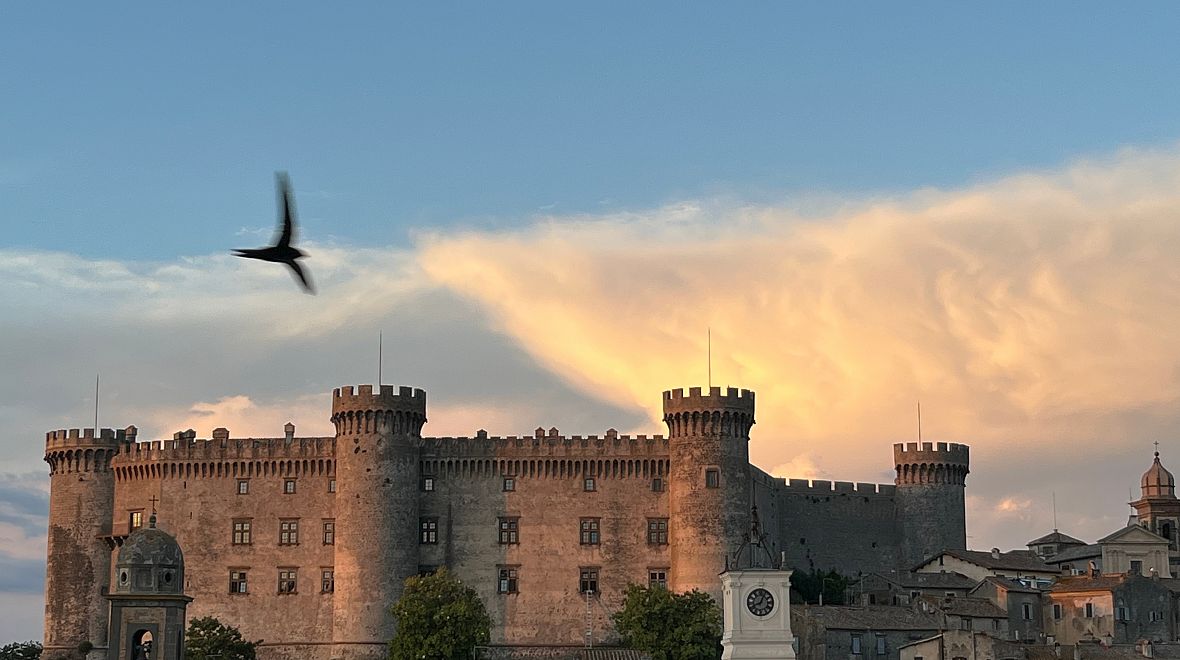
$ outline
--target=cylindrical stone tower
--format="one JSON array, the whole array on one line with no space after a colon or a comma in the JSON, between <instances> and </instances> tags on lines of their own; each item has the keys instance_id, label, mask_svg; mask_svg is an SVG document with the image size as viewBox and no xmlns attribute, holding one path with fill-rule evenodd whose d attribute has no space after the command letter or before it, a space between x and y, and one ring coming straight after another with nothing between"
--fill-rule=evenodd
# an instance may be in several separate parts
<instances>
[{"instance_id":1,"label":"cylindrical stone tower","mask_svg":"<svg viewBox=\"0 0 1180 660\"><path fill-rule=\"evenodd\" d=\"M350 385L333 391L332 421L336 428L336 517L333 658L375 660L387 657L387 644L396 629L389 607L401 596L404 579L418 572L418 453L421 442L421 429L426 420L426 395L424 390L381 385L377 394L370 385L360 385L355 393Z\"/></svg>"},{"instance_id":2,"label":"cylindrical stone tower","mask_svg":"<svg viewBox=\"0 0 1180 660\"><path fill-rule=\"evenodd\" d=\"M720 573L725 570L727 558L741 545L743 535L750 530L751 498L748 451L749 431L754 422L754 392L747 390L712 388L706 396L698 386L686 392L680 389L663 392L664 420L668 428L670 460L669 491L671 562L670 584L675 591L682 592L697 589L711 594L719 603L721 596Z\"/></svg>"},{"instance_id":3,"label":"cylindrical stone tower","mask_svg":"<svg viewBox=\"0 0 1180 660\"><path fill-rule=\"evenodd\" d=\"M902 537L902 568L907 570L945 549L966 549L965 504L965 480L969 471L969 447L963 444L927 443L894 444L897 517Z\"/></svg>"},{"instance_id":4,"label":"cylindrical stone tower","mask_svg":"<svg viewBox=\"0 0 1180 660\"><path fill-rule=\"evenodd\" d=\"M123 437L123 431L87 429L56 430L46 434L45 460L50 466L50 505L48 529L45 626L43 648L46 657L54 657L61 652L72 653L85 641L93 647L87 658L106 658L109 609L105 594L110 582L111 548L102 537L111 535L114 499L114 479L110 464L111 459L119 450Z\"/></svg>"}]
</instances>

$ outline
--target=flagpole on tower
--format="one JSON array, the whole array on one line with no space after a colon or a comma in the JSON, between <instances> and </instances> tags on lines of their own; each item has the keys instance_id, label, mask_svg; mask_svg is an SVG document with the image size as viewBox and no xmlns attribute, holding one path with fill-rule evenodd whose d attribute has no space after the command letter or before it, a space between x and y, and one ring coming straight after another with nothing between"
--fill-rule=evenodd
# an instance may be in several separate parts
<instances>
[{"instance_id":1,"label":"flagpole on tower","mask_svg":"<svg viewBox=\"0 0 1180 660\"><path fill-rule=\"evenodd\" d=\"M382 384L383 374L383 333L379 333L379 366L378 389L379 391Z\"/></svg>"},{"instance_id":2,"label":"flagpole on tower","mask_svg":"<svg viewBox=\"0 0 1180 660\"><path fill-rule=\"evenodd\" d=\"M94 426L96 435L100 435L98 428L99 400L99 374L96 373L95 398Z\"/></svg>"},{"instance_id":3,"label":"flagpole on tower","mask_svg":"<svg viewBox=\"0 0 1180 660\"><path fill-rule=\"evenodd\" d=\"M708 330L707 348L708 378L707 377L709 389L711 390L711 327L709 327Z\"/></svg>"}]
</instances>

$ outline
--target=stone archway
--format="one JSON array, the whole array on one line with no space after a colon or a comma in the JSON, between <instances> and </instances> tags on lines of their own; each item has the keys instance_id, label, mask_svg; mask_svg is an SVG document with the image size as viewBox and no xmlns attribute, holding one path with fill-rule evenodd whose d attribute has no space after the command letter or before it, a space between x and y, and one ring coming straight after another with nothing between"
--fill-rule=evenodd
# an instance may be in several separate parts
<instances>
[{"instance_id":1,"label":"stone archway","mask_svg":"<svg viewBox=\"0 0 1180 660\"><path fill-rule=\"evenodd\" d=\"M152 631L147 629L140 629L133 634L130 647L128 660L152 660L156 657L153 648L154 637Z\"/></svg>"}]
</instances>

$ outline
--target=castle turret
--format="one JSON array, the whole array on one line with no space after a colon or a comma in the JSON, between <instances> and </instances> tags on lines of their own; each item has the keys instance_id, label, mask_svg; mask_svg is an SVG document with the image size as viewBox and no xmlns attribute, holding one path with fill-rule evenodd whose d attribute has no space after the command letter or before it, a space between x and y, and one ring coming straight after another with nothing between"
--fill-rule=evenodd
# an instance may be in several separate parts
<instances>
[{"instance_id":1,"label":"castle turret","mask_svg":"<svg viewBox=\"0 0 1180 660\"><path fill-rule=\"evenodd\" d=\"M894 444L894 451L897 517L902 537L902 568L909 569L944 549L966 549L965 506L965 480L969 470L969 447L963 444L927 443Z\"/></svg>"},{"instance_id":2,"label":"castle turret","mask_svg":"<svg viewBox=\"0 0 1180 660\"><path fill-rule=\"evenodd\" d=\"M751 506L748 450L749 432L754 422L754 392L747 390L712 388L705 395L699 387L688 390L672 390L663 392L664 420L668 428L670 461L669 488L671 559L670 586L677 591L696 589L710 593L720 602L721 586L719 575L726 568L726 559L742 544L743 534L749 531Z\"/></svg>"},{"instance_id":3,"label":"castle turret","mask_svg":"<svg viewBox=\"0 0 1180 660\"><path fill-rule=\"evenodd\" d=\"M109 610L105 595L110 582L111 550L102 537L111 535L114 498L114 476L109 464L125 438L123 431L87 428L47 432L45 458L51 470L46 581L46 604L43 648L46 657L53 657L62 652L72 653L86 642L92 647L87 658L106 657Z\"/></svg>"},{"instance_id":4,"label":"castle turret","mask_svg":"<svg viewBox=\"0 0 1180 660\"><path fill-rule=\"evenodd\" d=\"M333 658L354 659L384 659L387 654L387 644L396 629L389 607L400 597L404 579L418 572L418 451L421 441L421 429L426 420L426 396L424 390L382 385L375 394L371 385L360 385L355 393L351 385L334 390L331 422L336 426L336 518Z\"/></svg>"}]
</instances>

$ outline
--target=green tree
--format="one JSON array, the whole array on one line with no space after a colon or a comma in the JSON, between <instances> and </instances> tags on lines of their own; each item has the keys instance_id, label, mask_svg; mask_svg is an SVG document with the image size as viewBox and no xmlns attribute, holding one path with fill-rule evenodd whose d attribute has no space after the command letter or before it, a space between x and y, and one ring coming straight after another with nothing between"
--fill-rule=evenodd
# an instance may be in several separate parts
<instances>
[{"instance_id":1,"label":"green tree","mask_svg":"<svg viewBox=\"0 0 1180 660\"><path fill-rule=\"evenodd\" d=\"M819 602L819 595L823 593L823 604L828 605L844 604L845 595L849 582L849 578L835 571L814 570L810 572L796 571L791 574L791 586L797 592L804 602L814 604Z\"/></svg>"},{"instance_id":2,"label":"green tree","mask_svg":"<svg viewBox=\"0 0 1180 660\"><path fill-rule=\"evenodd\" d=\"M696 590L682 594L675 594L662 587L648 587L631 585L626 589L623 607L612 618L625 646L646 652L655 660L714 660L720 656L721 648L722 613L710 595Z\"/></svg>"},{"instance_id":3,"label":"green tree","mask_svg":"<svg viewBox=\"0 0 1180 660\"><path fill-rule=\"evenodd\" d=\"M34 641L26 642L15 642L0 647L0 660L37 660L41 657L42 651L42 647L41 643Z\"/></svg>"},{"instance_id":4,"label":"green tree","mask_svg":"<svg viewBox=\"0 0 1180 660\"><path fill-rule=\"evenodd\" d=\"M246 641L237 628L225 625L213 616L190 620L190 625L185 635L185 660L205 660L212 658L219 660L255 660L255 648L262 640L251 642Z\"/></svg>"},{"instance_id":5,"label":"green tree","mask_svg":"<svg viewBox=\"0 0 1180 660\"><path fill-rule=\"evenodd\" d=\"M441 568L432 575L411 577L406 580L403 595L390 609L398 622L397 631L389 646L389 659L394 660L457 660L469 658L474 647L489 642L492 622L477 592L463 584L445 569Z\"/></svg>"}]
</instances>

